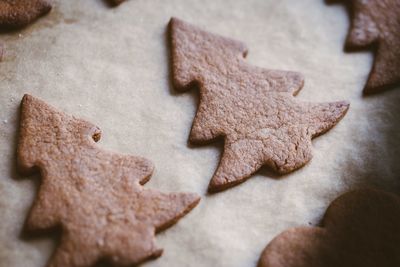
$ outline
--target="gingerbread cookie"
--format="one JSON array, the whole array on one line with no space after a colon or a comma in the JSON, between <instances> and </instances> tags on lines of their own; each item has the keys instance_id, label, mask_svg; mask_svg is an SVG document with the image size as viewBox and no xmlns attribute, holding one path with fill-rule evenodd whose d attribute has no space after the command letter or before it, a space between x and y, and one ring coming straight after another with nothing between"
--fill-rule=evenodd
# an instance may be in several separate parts
<instances>
[{"instance_id":1,"label":"gingerbread cookie","mask_svg":"<svg viewBox=\"0 0 400 267\"><path fill-rule=\"evenodd\" d=\"M88 267L94 265L98 260L103 259L117 266L124 266L136 264L151 258L160 256L163 251L155 246L155 233L169 227L196 206L200 199L197 195L186 193L164 193L149 189L144 189L142 185L149 180L153 170L152 162L140 157L123 155L102 150L95 144L100 138L100 129L89 122L64 114L40 100L29 95L24 95L21 105L20 135L18 145L18 164L21 171L30 172L39 169L42 175L42 185L26 223L27 229L45 229L57 226L62 227L62 238L60 244L47 266L52 267Z\"/></svg>"},{"instance_id":2,"label":"gingerbread cookie","mask_svg":"<svg viewBox=\"0 0 400 267\"><path fill-rule=\"evenodd\" d=\"M35 20L39 17L45 15L50 11L52 7L48 0L0 0L0 29L12 29L26 26Z\"/></svg>"},{"instance_id":3,"label":"gingerbread cookie","mask_svg":"<svg viewBox=\"0 0 400 267\"><path fill-rule=\"evenodd\" d=\"M380 92L395 85L400 83L400 1L396 0L354 0L348 1L340 0L349 4L352 15L351 29L347 37L346 47L350 49L361 49L371 47L375 48L375 58L374 63L364 90L364 94L371 94Z\"/></svg>"},{"instance_id":4,"label":"gingerbread cookie","mask_svg":"<svg viewBox=\"0 0 400 267\"><path fill-rule=\"evenodd\" d=\"M173 83L176 90L185 91L193 87L198 87L200 91L200 103L192 127L189 140L193 143L203 144L221 137L225 139L224 151L218 167L209 185L209 192L220 191L245 181L263 165L267 165L278 173L283 174L291 172L305 165L312 158L311 139L331 129L345 114L349 107L348 103L343 101L331 103L309 103L298 101L294 97L302 87L304 82L301 73L264 69L247 64L244 59L248 51L243 43L209 33L173 17L170 23L170 34Z\"/></svg>"},{"instance_id":5,"label":"gingerbread cookie","mask_svg":"<svg viewBox=\"0 0 400 267\"><path fill-rule=\"evenodd\" d=\"M344 194L331 203L323 219L321 227L301 227L288 230L274 238L263 252L257 267L378 267L389 267L400 266L400 198L396 195L372 189L358 190Z\"/></svg>"}]
</instances>

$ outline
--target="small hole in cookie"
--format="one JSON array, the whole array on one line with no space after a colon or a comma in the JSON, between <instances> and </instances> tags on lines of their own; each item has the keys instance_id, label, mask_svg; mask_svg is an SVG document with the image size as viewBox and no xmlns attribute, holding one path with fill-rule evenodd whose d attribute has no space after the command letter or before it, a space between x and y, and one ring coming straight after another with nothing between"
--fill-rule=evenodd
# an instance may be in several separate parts
<instances>
[{"instance_id":1,"label":"small hole in cookie","mask_svg":"<svg viewBox=\"0 0 400 267\"><path fill-rule=\"evenodd\" d=\"M101 137L101 133L99 132L97 132L92 135L92 139L96 142L98 142L99 141Z\"/></svg>"}]
</instances>

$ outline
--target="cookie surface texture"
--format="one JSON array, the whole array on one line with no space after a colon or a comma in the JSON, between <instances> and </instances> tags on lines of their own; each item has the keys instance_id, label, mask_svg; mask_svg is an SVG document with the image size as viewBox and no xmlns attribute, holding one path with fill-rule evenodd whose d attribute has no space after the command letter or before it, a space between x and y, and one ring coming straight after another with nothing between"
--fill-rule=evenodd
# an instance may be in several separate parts
<instances>
[{"instance_id":1,"label":"cookie surface texture","mask_svg":"<svg viewBox=\"0 0 400 267\"><path fill-rule=\"evenodd\" d=\"M0 29L11 29L23 27L31 23L38 18L46 14L50 11L52 7L49 1L45 0L0 0Z\"/></svg>"},{"instance_id":2,"label":"cookie surface texture","mask_svg":"<svg viewBox=\"0 0 400 267\"><path fill-rule=\"evenodd\" d=\"M347 37L346 43L346 47L350 49L362 49L370 47L375 50L375 57L372 69L364 89L364 94L369 94L378 93L384 90L400 83L400 1L396 0L356 0L346 1L340 0L349 4L351 10L352 16L351 28Z\"/></svg>"},{"instance_id":3,"label":"cookie surface texture","mask_svg":"<svg viewBox=\"0 0 400 267\"><path fill-rule=\"evenodd\" d=\"M335 267L339 266L346 267L387 267L400 266L400 198L393 194L371 189L365 189L346 193L331 203L326 212L322 222L322 227L301 227L288 230L275 237L265 249L260 259L258 267Z\"/></svg>"},{"instance_id":4,"label":"cookie surface texture","mask_svg":"<svg viewBox=\"0 0 400 267\"><path fill-rule=\"evenodd\" d=\"M91 266L100 260L105 260L116 266L124 266L136 264L161 255L162 250L155 246L155 233L170 226L196 206L200 199L197 195L188 193L172 193L168 194L142 187L149 179L153 170L153 164L144 158L114 153L99 149L95 142L100 139L100 129L92 124L59 111L40 100L29 95L25 95L21 104L21 117L17 156L20 172L29 173L39 169L42 177L42 183L26 223L27 230L38 230L61 226L62 232L61 243L46 266L53 267L82 267Z\"/></svg>"},{"instance_id":5,"label":"cookie surface texture","mask_svg":"<svg viewBox=\"0 0 400 267\"><path fill-rule=\"evenodd\" d=\"M170 32L173 84L177 90L184 91L197 86L200 91L200 103L192 127L189 139L193 144L203 144L222 137L224 141L224 151L218 167L209 185L209 192L221 191L244 181L265 164L280 174L289 173L301 167L311 159L312 155L311 139L331 129L345 114L350 104L343 101L332 103L309 103L298 101L294 97L303 86L303 76L296 72L268 70L247 64L244 59L247 49L243 43L209 33L173 17L170 22Z\"/></svg>"}]
</instances>

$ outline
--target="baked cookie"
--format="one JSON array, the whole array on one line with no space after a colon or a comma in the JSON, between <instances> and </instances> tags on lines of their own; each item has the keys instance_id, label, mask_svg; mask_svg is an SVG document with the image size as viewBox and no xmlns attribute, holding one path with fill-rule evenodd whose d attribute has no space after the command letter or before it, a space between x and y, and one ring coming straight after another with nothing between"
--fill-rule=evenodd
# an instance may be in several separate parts
<instances>
[{"instance_id":1,"label":"baked cookie","mask_svg":"<svg viewBox=\"0 0 400 267\"><path fill-rule=\"evenodd\" d=\"M378 267L389 267L400 266L400 198L393 194L371 189L352 191L341 196L331 203L327 210L320 227L301 227L288 230L275 237L261 255L258 267Z\"/></svg>"},{"instance_id":2,"label":"baked cookie","mask_svg":"<svg viewBox=\"0 0 400 267\"><path fill-rule=\"evenodd\" d=\"M247 64L244 59L247 53L247 47L240 42L209 33L173 17L170 22L170 38L173 84L178 91L185 91L193 87L200 88L200 103L192 127L189 139L191 143L203 144L222 137L224 141L224 151L217 170L211 180L209 187L210 192L220 191L244 181L265 164L280 174L289 173L305 165L312 157L311 139L331 129L345 114L349 107L348 103L344 101L329 103L307 103L296 100L293 96L297 94L303 86L303 76L296 72L268 70Z\"/></svg>"},{"instance_id":3,"label":"baked cookie","mask_svg":"<svg viewBox=\"0 0 400 267\"><path fill-rule=\"evenodd\" d=\"M350 49L362 49L372 47L375 51L375 58L374 63L364 90L364 94L371 94L380 92L395 85L400 83L400 1L396 0L334 0L348 3L351 10L352 16L351 28L347 37L346 43L346 47Z\"/></svg>"},{"instance_id":4,"label":"baked cookie","mask_svg":"<svg viewBox=\"0 0 400 267\"><path fill-rule=\"evenodd\" d=\"M39 17L45 15L51 10L52 6L48 0L0 0L0 29L11 29L23 27L29 24L35 20Z\"/></svg>"},{"instance_id":5,"label":"baked cookie","mask_svg":"<svg viewBox=\"0 0 400 267\"><path fill-rule=\"evenodd\" d=\"M64 114L40 100L29 95L24 95L21 105L20 133L17 152L19 169L25 173L40 170L42 182L39 192L26 223L27 229L46 229L57 226L62 227L62 236L61 243L49 262L47 267L90 267L100 260L106 260L112 264L119 266L133 265L154 257L160 256L162 252L155 244L155 233L169 227L196 206L200 199L197 195L186 193L164 193L150 189L144 189L142 185L149 180L153 170L153 164L144 158L114 153L102 150L95 144L100 138L100 129L89 122Z\"/></svg>"}]
</instances>

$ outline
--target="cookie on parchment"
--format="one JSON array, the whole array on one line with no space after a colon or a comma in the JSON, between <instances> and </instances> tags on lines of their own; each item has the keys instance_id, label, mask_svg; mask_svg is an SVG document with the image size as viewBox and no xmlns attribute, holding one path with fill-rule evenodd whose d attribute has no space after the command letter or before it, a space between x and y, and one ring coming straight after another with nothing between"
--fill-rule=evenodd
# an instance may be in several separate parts
<instances>
[{"instance_id":1,"label":"cookie on parchment","mask_svg":"<svg viewBox=\"0 0 400 267\"><path fill-rule=\"evenodd\" d=\"M344 101L329 103L310 103L298 101L294 97L303 87L303 76L296 72L264 69L247 64L244 58L247 53L247 48L243 43L207 32L176 18L172 18L169 25L173 83L175 88L180 91L185 91L195 86L200 92L200 102L192 127L189 139L191 143L204 144L219 138L224 138L224 151L218 167L209 185L209 192L220 191L244 181L265 164L280 174L289 173L305 165L312 157L311 139L328 131L344 116L349 107L348 103Z\"/></svg>"},{"instance_id":2,"label":"cookie on parchment","mask_svg":"<svg viewBox=\"0 0 400 267\"><path fill-rule=\"evenodd\" d=\"M365 189L349 192L341 196L331 203L324 216L321 227L299 227L288 230L275 237L265 249L261 256L258 267L378 267L389 267L400 266L400 198L393 194L373 189Z\"/></svg>"},{"instance_id":3,"label":"cookie on parchment","mask_svg":"<svg viewBox=\"0 0 400 267\"><path fill-rule=\"evenodd\" d=\"M38 18L46 14L51 10L52 6L48 0L0 0L0 29L13 29L23 27L29 24Z\"/></svg>"},{"instance_id":4,"label":"cookie on parchment","mask_svg":"<svg viewBox=\"0 0 400 267\"><path fill-rule=\"evenodd\" d=\"M364 94L371 94L378 93L386 89L400 84L400 0L394 0L331 0L331 2L343 2L347 3L351 10L352 15L351 28L348 34L345 47L352 50L357 49L373 48L375 55L375 59L367 82L364 89Z\"/></svg>"},{"instance_id":5,"label":"cookie on parchment","mask_svg":"<svg viewBox=\"0 0 400 267\"><path fill-rule=\"evenodd\" d=\"M24 95L21 105L20 133L17 152L19 169L25 173L40 170L42 177L42 183L38 194L26 223L27 229L46 229L58 226L62 228L61 243L47 265L49 267L90 267L100 260L105 260L116 266L124 266L136 264L151 258L161 256L162 250L155 245L155 233L169 227L196 206L200 199L197 195L188 193L164 193L150 189L146 189L142 186L149 180L153 170L152 162L140 157L113 153L101 149L95 144L100 138L100 131L97 126L59 111L40 100L29 95Z\"/></svg>"}]
</instances>

